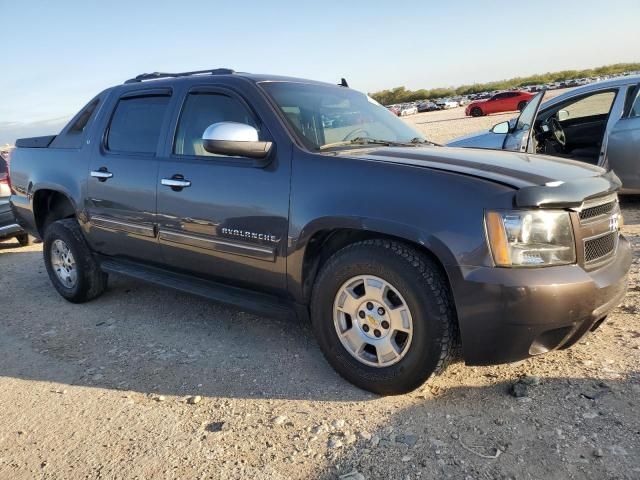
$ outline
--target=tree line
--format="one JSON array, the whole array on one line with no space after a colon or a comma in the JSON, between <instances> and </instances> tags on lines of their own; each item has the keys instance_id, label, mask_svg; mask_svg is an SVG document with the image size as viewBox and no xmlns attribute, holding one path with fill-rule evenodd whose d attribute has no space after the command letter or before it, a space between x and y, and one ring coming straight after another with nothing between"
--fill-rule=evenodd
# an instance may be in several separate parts
<instances>
[{"instance_id":1,"label":"tree line","mask_svg":"<svg viewBox=\"0 0 640 480\"><path fill-rule=\"evenodd\" d=\"M420 100L474 94L488 91L512 89L526 86L558 82L581 78L618 74L626 72L640 70L640 63L620 63L590 69L578 70L566 70L522 77L516 77L505 80L467 85L463 85L456 88L441 88L409 90L402 86L368 94L383 105L410 102Z\"/></svg>"}]
</instances>

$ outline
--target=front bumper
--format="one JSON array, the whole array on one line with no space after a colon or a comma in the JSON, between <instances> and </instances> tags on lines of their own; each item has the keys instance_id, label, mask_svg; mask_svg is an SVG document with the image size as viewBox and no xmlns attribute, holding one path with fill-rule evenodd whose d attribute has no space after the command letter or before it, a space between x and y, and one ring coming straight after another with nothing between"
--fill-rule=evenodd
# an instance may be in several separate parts
<instances>
[{"instance_id":1,"label":"front bumper","mask_svg":"<svg viewBox=\"0 0 640 480\"><path fill-rule=\"evenodd\" d=\"M618 305L626 293L627 275L631 264L632 254L628 240L621 236L616 255L611 263L597 270L588 272L576 265L529 269L496 268L490 267L461 267L452 282L462 341L464 360L469 365L489 365L513 362L553 350L566 348L572 345L591 329L597 328L608 313Z\"/></svg>"}]
</instances>

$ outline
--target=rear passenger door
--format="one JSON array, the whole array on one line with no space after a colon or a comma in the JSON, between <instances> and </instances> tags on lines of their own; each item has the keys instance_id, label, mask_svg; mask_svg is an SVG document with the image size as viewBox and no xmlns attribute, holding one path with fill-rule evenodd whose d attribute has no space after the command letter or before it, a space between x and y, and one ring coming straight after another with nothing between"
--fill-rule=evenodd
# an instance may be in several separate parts
<instances>
[{"instance_id":1,"label":"rear passenger door","mask_svg":"<svg viewBox=\"0 0 640 480\"><path fill-rule=\"evenodd\" d=\"M102 120L104 134L91 157L88 177L86 209L90 226L87 237L93 249L105 255L120 256L150 262L159 262L159 247L156 236L156 200L158 163L157 152L162 136L166 130L167 114L171 98L171 89L156 89L137 90L121 95L111 106L110 115Z\"/></svg>"},{"instance_id":2,"label":"rear passenger door","mask_svg":"<svg viewBox=\"0 0 640 480\"><path fill-rule=\"evenodd\" d=\"M237 122L251 125L258 130L260 140L275 140L255 111L242 96L225 87L196 86L186 92L180 112L171 128L176 133L165 148L165 156L160 160L158 184L158 218L159 238L165 264L176 270L250 287L259 287L268 291L285 290L285 254L287 241L291 151L283 147L272 149L270 160L266 165L244 158L210 154L204 150L201 139L206 127L219 122ZM162 183L173 178L186 182L185 188L176 188Z\"/></svg>"}]
</instances>

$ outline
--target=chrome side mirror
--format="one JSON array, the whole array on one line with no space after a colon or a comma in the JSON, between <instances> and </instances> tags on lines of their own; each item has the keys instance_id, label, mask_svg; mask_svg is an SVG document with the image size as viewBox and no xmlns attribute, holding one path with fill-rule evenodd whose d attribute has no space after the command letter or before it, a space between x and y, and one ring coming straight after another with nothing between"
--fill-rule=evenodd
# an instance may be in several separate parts
<instances>
[{"instance_id":1,"label":"chrome side mirror","mask_svg":"<svg viewBox=\"0 0 640 480\"><path fill-rule=\"evenodd\" d=\"M203 146L207 152L220 155L244 157L255 159L263 159L267 157L272 147L272 142L260 141L257 130L252 126L246 124L234 122L220 122L211 125L205 130L202 136Z\"/></svg>"},{"instance_id":2,"label":"chrome side mirror","mask_svg":"<svg viewBox=\"0 0 640 480\"><path fill-rule=\"evenodd\" d=\"M500 123L493 126L491 130L492 133L501 134L508 134L510 130L510 125L508 121L505 121Z\"/></svg>"}]
</instances>

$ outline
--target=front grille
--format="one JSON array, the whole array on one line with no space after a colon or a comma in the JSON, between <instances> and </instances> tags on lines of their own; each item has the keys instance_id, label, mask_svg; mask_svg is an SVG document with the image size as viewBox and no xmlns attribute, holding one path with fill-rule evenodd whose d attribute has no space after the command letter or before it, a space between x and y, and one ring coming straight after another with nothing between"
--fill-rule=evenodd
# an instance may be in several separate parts
<instances>
[{"instance_id":1,"label":"front grille","mask_svg":"<svg viewBox=\"0 0 640 480\"><path fill-rule=\"evenodd\" d=\"M610 202L588 208L586 208L579 213L579 217L581 221L585 221L611 213L616 206L617 202L616 200Z\"/></svg>"},{"instance_id":2,"label":"front grille","mask_svg":"<svg viewBox=\"0 0 640 480\"><path fill-rule=\"evenodd\" d=\"M613 253L616 247L618 237L618 233L616 230L615 232L611 232L596 238L585 240L584 247L585 262L588 263L597 261L606 257Z\"/></svg>"}]
</instances>

